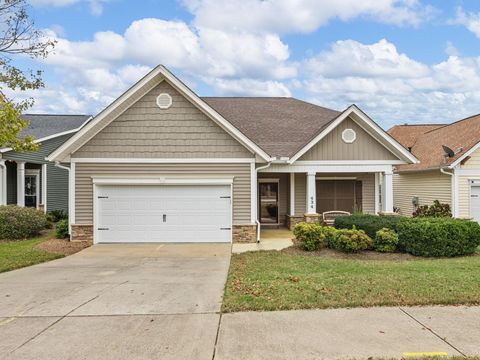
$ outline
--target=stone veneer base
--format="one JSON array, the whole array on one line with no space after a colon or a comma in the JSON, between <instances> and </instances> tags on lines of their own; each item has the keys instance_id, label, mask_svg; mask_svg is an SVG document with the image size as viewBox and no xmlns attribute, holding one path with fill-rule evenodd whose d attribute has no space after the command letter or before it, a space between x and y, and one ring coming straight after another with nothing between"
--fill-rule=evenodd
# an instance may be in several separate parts
<instances>
[{"instance_id":1,"label":"stone veneer base","mask_svg":"<svg viewBox=\"0 0 480 360\"><path fill-rule=\"evenodd\" d=\"M71 229L72 229L71 240L72 241L89 241L87 242L93 243L93 225L89 224L72 224Z\"/></svg>"},{"instance_id":2,"label":"stone veneer base","mask_svg":"<svg viewBox=\"0 0 480 360\"><path fill-rule=\"evenodd\" d=\"M305 220L303 215L287 215L286 218L286 225L289 230L292 230L295 225L301 222L305 222L303 221Z\"/></svg>"},{"instance_id":3,"label":"stone veneer base","mask_svg":"<svg viewBox=\"0 0 480 360\"><path fill-rule=\"evenodd\" d=\"M233 243L255 243L257 240L257 226L248 224L249 225L233 225L232 230L232 239Z\"/></svg>"}]
</instances>

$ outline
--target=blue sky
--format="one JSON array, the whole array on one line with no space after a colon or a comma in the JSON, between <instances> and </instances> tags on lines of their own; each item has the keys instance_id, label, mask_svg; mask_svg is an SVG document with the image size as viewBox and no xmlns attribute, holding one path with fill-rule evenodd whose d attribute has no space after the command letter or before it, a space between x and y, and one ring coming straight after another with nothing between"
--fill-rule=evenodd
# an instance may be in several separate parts
<instances>
[{"instance_id":1,"label":"blue sky","mask_svg":"<svg viewBox=\"0 0 480 360\"><path fill-rule=\"evenodd\" d=\"M15 59L21 66L44 70L45 88L29 94L37 100L32 112L59 113L96 113L112 101L156 64L162 63L194 89L199 95L244 96L292 96L340 110L355 102L386 129L396 123L447 122L480 112L480 2L471 0L436 1L412 0L228 0L220 2L215 0L32 0L30 11L38 27L45 29L46 35L58 41L55 51L45 60Z\"/></svg>"}]
</instances>

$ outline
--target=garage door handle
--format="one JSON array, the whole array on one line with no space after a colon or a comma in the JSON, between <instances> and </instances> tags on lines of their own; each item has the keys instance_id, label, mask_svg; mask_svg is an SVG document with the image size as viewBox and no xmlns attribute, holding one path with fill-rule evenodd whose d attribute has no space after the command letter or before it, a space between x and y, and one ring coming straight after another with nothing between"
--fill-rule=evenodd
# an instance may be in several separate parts
<instances>
[{"instance_id":1,"label":"garage door handle","mask_svg":"<svg viewBox=\"0 0 480 360\"><path fill-rule=\"evenodd\" d=\"M108 196L98 196L98 199L108 199Z\"/></svg>"},{"instance_id":2,"label":"garage door handle","mask_svg":"<svg viewBox=\"0 0 480 360\"><path fill-rule=\"evenodd\" d=\"M231 230L231 228L220 228L220 230Z\"/></svg>"},{"instance_id":3,"label":"garage door handle","mask_svg":"<svg viewBox=\"0 0 480 360\"><path fill-rule=\"evenodd\" d=\"M226 198L230 199L232 197L230 196L220 196L220 198L223 198L228 199Z\"/></svg>"},{"instance_id":4,"label":"garage door handle","mask_svg":"<svg viewBox=\"0 0 480 360\"><path fill-rule=\"evenodd\" d=\"M109 230L109 228L99 228L96 230L104 231L105 230Z\"/></svg>"},{"instance_id":5,"label":"garage door handle","mask_svg":"<svg viewBox=\"0 0 480 360\"><path fill-rule=\"evenodd\" d=\"M163 214L163 222L166 222L167 216L166 214Z\"/></svg>"}]
</instances>

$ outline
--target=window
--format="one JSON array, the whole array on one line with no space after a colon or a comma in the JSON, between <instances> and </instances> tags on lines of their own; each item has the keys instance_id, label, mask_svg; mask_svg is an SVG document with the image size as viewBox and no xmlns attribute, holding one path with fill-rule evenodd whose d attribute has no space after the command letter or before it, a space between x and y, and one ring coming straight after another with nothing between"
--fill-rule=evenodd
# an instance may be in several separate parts
<instances>
[{"instance_id":1,"label":"window","mask_svg":"<svg viewBox=\"0 0 480 360\"><path fill-rule=\"evenodd\" d=\"M362 210L362 182L355 180L317 180L316 185L316 189L317 213L324 213L322 212L337 210L351 212Z\"/></svg>"},{"instance_id":2,"label":"window","mask_svg":"<svg viewBox=\"0 0 480 360\"><path fill-rule=\"evenodd\" d=\"M266 182L262 180L259 184L259 216L261 224L278 224L278 219L279 185L278 181L270 181Z\"/></svg>"}]
</instances>

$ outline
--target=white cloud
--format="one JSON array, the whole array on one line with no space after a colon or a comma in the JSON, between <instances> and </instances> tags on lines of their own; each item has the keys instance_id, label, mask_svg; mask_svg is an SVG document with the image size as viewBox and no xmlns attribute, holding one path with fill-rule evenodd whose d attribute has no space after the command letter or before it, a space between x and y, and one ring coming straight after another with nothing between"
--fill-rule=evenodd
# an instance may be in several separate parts
<instances>
[{"instance_id":1,"label":"white cloud","mask_svg":"<svg viewBox=\"0 0 480 360\"><path fill-rule=\"evenodd\" d=\"M470 12L466 13L461 7L458 7L456 13L456 17L450 21L451 24L462 25L464 26L477 37L480 38L480 13L476 13Z\"/></svg>"},{"instance_id":2,"label":"white cloud","mask_svg":"<svg viewBox=\"0 0 480 360\"><path fill-rule=\"evenodd\" d=\"M311 32L326 24L333 19L340 19L346 21L361 16L367 17L376 21L397 25L410 25L417 26L434 13L434 9L430 6L425 6L416 0L319 0L228 0L224 1L210 0L182 0L186 7L196 16L194 21L197 26L226 30L264 31L277 33L300 32Z\"/></svg>"},{"instance_id":3,"label":"white cloud","mask_svg":"<svg viewBox=\"0 0 480 360\"><path fill-rule=\"evenodd\" d=\"M241 79L235 80L217 79L206 80L216 89L218 95L239 96L259 96L270 97L274 96L285 97L289 97L293 95L284 83L277 81L261 81L253 79Z\"/></svg>"},{"instance_id":4,"label":"white cloud","mask_svg":"<svg viewBox=\"0 0 480 360\"><path fill-rule=\"evenodd\" d=\"M91 14L95 16L100 16L103 12L103 3L110 1L111 0L28 0L32 6L39 7L53 6L54 7L65 7L73 5L82 2L87 3Z\"/></svg>"},{"instance_id":5,"label":"white cloud","mask_svg":"<svg viewBox=\"0 0 480 360\"><path fill-rule=\"evenodd\" d=\"M450 56L444 61L430 66L420 63L399 52L393 44L385 40L372 44L363 44L352 40L336 42L328 52L324 52L313 58L306 61L305 71L303 75L303 89L308 99L317 103L339 109L343 109L352 103L357 103L377 120L387 127L399 122L450 121L478 112L478 106L480 98L480 57L469 57Z\"/></svg>"}]
</instances>

